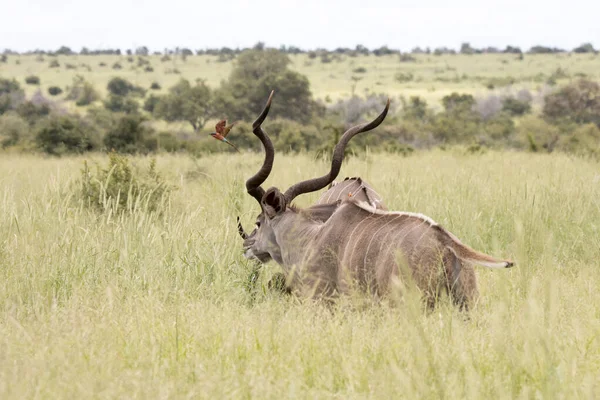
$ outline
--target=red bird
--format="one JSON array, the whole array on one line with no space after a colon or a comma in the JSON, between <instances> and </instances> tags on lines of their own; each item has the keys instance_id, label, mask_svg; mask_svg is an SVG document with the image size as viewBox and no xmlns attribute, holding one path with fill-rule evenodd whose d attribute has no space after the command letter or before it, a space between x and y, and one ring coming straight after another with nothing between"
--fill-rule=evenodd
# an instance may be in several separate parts
<instances>
[{"instance_id":1,"label":"red bird","mask_svg":"<svg viewBox=\"0 0 600 400\"><path fill-rule=\"evenodd\" d=\"M226 139L227 135L235 124L235 123L228 125L226 124L226 120L220 120L215 126L216 132L210 133L211 136L216 139L226 143L233 147L236 151L240 152L239 151L236 146Z\"/></svg>"}]
</instances>

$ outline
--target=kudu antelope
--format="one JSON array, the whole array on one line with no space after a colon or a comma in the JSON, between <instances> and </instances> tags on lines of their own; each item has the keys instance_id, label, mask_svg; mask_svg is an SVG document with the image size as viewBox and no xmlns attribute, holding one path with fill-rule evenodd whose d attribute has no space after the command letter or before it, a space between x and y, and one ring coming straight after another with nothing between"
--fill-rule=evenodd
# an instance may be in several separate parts
<instances>
[{"instance_id":1,"label":"kudu antelope","mask_svg":"<svg viewBox=\"0 0 600 400\"><path fill-rule=\"evenodd\" d=\"M358 287L380 297L386 294L394 283L403 279L402 272L409 271L412 278L427 300L428 305L432 307L442 290L446 290L460 308L468 308L477 297L477 285L472 263L494 268L507 268L513 265L512 261L500 260L476 251L461 243L455 236L428 217L417 213L381 211L366 202L352 199L300 209L290 205L297 196L322 189L335 179L340 169L346 145L354 135L376 128L384 119L389 108L389 101L381 114L371 122L353 127L344 133L335 147L330 172L324 176L296 183L283 193L275 186L265 191L260 185L267 179L273 164L273 146L261 126L268 113L273 93L253 126L253 131L265 148L265 161L259 171L246 182L247 192L258 201L261 207L256 229L244 240L244 255L248 258L273 259L281 265L287 278L287 283L293 291L313 297L332 298ZM314 218L314 213L330 215L325 221Z\"/></svg>"}]
</instances>

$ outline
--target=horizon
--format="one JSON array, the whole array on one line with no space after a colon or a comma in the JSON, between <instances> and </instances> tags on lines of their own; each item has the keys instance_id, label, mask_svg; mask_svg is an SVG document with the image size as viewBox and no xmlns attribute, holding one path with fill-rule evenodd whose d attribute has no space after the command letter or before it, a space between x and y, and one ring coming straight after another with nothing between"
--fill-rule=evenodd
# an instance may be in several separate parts
<instances>
[{"instance_id":1,"label":"horizon","mask_svg":"<svg viewBox=\"0 0 600 400\"><path fill-rule=\"evenodd\" d=\"M382 0L376 5L363 6L358 0L306 1L281 3L274 0L253 1L237 0L217 3L189 3L183 0L172 0L168 8L154 0L143 3L138 0L123 1L107 0L99 4L70 3L65 0L31 0L11 5L12 13L0 27L3 40L0 49L23 53L37 50L50 51L65 46L76 52L85 47L91 50L106 49L126 50L146 46L152 52L179 47L192 49L249 48L262 41L268 47L294 46L304 50L350 48L360 45L372 49L384 46L405 52L417 47L459 49L462 43L469 43L474 48L496 47L501 50L508 46L519 47L524 51L538 45L569 50L590 42L596 49L600 44L600 28L595 19L600 12L600 3L583 0L573 0L568 3L560 0L531 0L525 4L515 0L506 1L494 0L483 4L474 0L459 0L450 6L441 0L430 0L417 6L410 3Z\"/></svg>"}]
</instances>

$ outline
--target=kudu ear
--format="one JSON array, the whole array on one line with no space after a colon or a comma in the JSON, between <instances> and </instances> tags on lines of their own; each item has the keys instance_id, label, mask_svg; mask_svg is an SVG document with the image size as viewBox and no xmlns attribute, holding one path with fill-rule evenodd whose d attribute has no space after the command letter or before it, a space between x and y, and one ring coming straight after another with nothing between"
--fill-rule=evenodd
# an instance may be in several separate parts
<instances>
[{"instance_id":1,"label":"kudu ear","mask_svg":"<svg viewBox=\"0 0 600 400\"><path fill-rule=\"evenodd\" d=\"M286 200L284 195L278 189L273 187L267 190L263 196L261 202L262 207L266 214L268 218L273 218L274 216L283 212L286 210Z\"/></svg>"}]
</instances>

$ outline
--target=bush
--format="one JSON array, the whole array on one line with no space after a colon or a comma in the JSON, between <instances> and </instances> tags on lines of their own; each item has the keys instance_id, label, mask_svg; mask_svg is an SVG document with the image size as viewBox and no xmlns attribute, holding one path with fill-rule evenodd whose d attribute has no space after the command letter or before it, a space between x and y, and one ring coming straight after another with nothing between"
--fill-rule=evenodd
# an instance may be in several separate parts
<instances>
[{"instance_id":1,"label":"bush","mask_svg":"<svg viewBox=\"0 0 600 400\"><path fill-rule=\"evenodd\" d=\"M108 166L104 167L97 165L94 173L84 161L84 167L81 171L81 178L78 182L78 197L85 206L98 211L127 212L143 211L148 212L162 211L169 202L171 192L174 188L165 181L156 170L156 161L152 159L147 169L137 169L131 166L127 158L113 152L109 154Z\"/></svg>"},{"instance_id":2,"label":"bush","mask_svg":"<svg viewBox=\"0 0 600 400\"><path fill-rule=\"evenodd\" d=\"M535 116L525 116L520 122L516 130L517 131L516 142L517 147L534 152L539 152L544 151L549 152L553 151L560 137L560 132L559 128Z\"/></svg>"},{"instance_id":3,"label":"bush","mask_svg":"<svg viewBox=\"0 0 600 400\"><path fill-rule=\"evenodd\" d=\"M0 146L3 148L13 146L25 140L29 139L30 128L27 122L16 113L10 112L0 116Z\"/></svg>"},{"instance_id":4,"label":"bush","mask_svg":"<svg viewBox=\"0 0 600 400\"><path fill-rule=\"evenodd\" d=\"M51 96L55 96L59 95L64 92L63 91L60 87L54 86L52 86L48 88L48 92Z\"/></svg>"},{"instance_id":5,"label":"bush","mask_svg":"<svg viewBox=\"0 0 600 400\"><path fill-rule=\"evenodd\" d=\"M73 100L77 106L83 106L88 105L95 101L99 99L99 95L91 83L87 82L82 76L78 75L73 79L73 85L70 89L66 97L67 100Z\"/></svg>"},{"instance_id":6,"label":"bush","mask_svg":"<svg viewBox=\"0 0 600 400\"><path fill-rule=\"evenodd\" d=\"M24 92L21 88L19 83L14 79L8 79L0 78L0 115L10 110L13 110L17 107L23 102L24 102L25 96Z\"/></svg>"},{"instance_id":7,"label":"bush","mask_svg":"<svg viewBox=\"0 0 600 400\"><path fill-rule=\"evenodd\" d=\"M154 71L153 67L148 65L148 67L147 65L144 69L145 72L152 72Z\"/></svg>"},{"instance_id":8,"label":"bush","mask_svg":"<svg viewBox=\"0 0 600 400\"><path fill-rule=\"evenodd\" d=\"M367 71L368 70L364 67L360 67L353 69L352 72L355 73L366 73Z\"/></svg>"},{"instance_id":9,"label":"bush","mask_svg":"<svg viewBox=\"0 0 600 400\"><path fill-rule=\"evenodd\" d=\"M408 72L407 73L401 72L397 72L394 77L396 81L400 83L404 83L412 81L414 79L414 75L412 73Z\"/></svg>"},{"instance_id":10,"label":"bush","mask_svg":"<svg viewBox=\"0 0 600 400\"><path fill-rule=\"evenodd\" d=\"M312 125L303 125L294 121L286 119L278 118L269 123L268 128L269 135L272 137L274 146L276 151L287 152L298 152L312 149L322 141L322 136L317 128Z\"/></svg>"},{"instance_id":11,"label":"bush","mask_svg":"<svg viewBox=\"0 0 600 400\"><path fill-rule=\"evenodd\" d=\"M400 54L399 59L400 62L416 62L416 58L410 54L406 53L402 54Z\"/></svg>"},{"instance_id":12,"label":"bush","mask_svg":"<svg viewBox=\"0 0 600 400\"><path fill-rule=\"evenodd\" d=\"M589 123L576 127L576 129L570 133L561 137L557 145L557 149L563 151L575 154L584 155L591 155L600 156L600 129L595 124Z\"/></svg>"},{"instance_id":13,"label":"bush","mask_svg":"<svg viewBox=\"0 0 600 400\"><path fill-rule=\"evenodd\" d=\"M59 68L60 66L60 62L59 64L58 60L54 59L49 63L49 68Z\"/></svg>"},{"instance_id":14,"label":"bush","mask_svg":"<svg viewBox=\"0 0 600 400\"><path fill-rule=\"evenodd\" d=\"M32 101L26 101L21 104L16 108L16 112L31 125L33 125L39 121L42 118L50 114L50 110L51 111L49 102L42 101L37 103Z\"/></svg>"},{"instance_id":15,"label":"bush","mask_svg":"<svg viewBox=\"0 0 600 400\"><path fill-rule=\"evenodd\" d=\"M8 59L8 58L6 54L2 54L1 56L0 54L0 62L3 63L7 63Z\"/></svg>"},{"instance_id":16,"label":"bush","mask_svg":"<svg viewBox=\"0 0 600 400\"><path fill-rule=\"evenodd\" d=\"M531 105L529 101L519 100L513 97L508 97L502 100L502 110L506 112L512 116L520 116L529 113L531 110Z\"/></svg>"},{"instance_id":17,"label":"bush","mask_svg":"<svg viewBox=\"0 0 600 400\"><path fill-rule=\"evenodd\" d=\"M29 77L28 75L25 79L26 84L33 85L39 85L40 83L40 79L39 77L34 75L30 75Z\"/></svg>"},{"instance_id":18,"label":"bush","mask_svg":"<svg viewBox=\"0 0 600 400\"><path fill-rule=\"evenodd\" d=\"M155 90L159 90L161 89L161 85L159 83L155 82L153 82L150 87L150 89Z\"/></svg>"},{"instance_id":19,"label":"bush","mask_svg":"<svg viewBox=\"0 0 600 400\"><path fill-rule=\"evenodd\" d=\"M58 155L66 153L80 153L93 150L98 148L98 135L94 128L77 117L66 115L51 115L38 124L36 136L36 143L41 150L49 154Z\"/></svg>"},{"instance_id":20,"label":"bush","mask_svg":"<svg viewBox=\"0 0 600 400\"><path fill-rule=\"evenodd\" d=\"M115 112L122 112L128 114L133 114L138 112L139 107L139 103L134 99L129 96L121 96L113 94L110 94L103 102L104 107L108 110Z\"/></svg>"},{"instance_id":21,"label":"bush","mask_svg":"<svg viewBox=\"0 0 600 400\"><path fill-rule=\"evenodd\" d=\"M546 96L543 111L543 115L550 120L555 121L561 119L581 124L590 123L594 123L600 127L600 84L586 79L581 79L577 81L567 85L557 91Z\"/></svg>"},{"instance_id":22,"label":"bush","mask_svg":"<svg viewBox=\"0 0 600 400\"><path fill-rule=\"evenodd\" d=\"M151 94L144 102L143 109L149 113L153 113L155 109L157 104L160 102L161 98L158 96Z\"/></svg>"},{"instance_id":23,"label":"bush","mask_svg":"<svg viewBox=\"0 0 600 400\"><path fill-rule=\"evenodd\" d=\"M156 146L156 142L151 140L152 129L144 125L145 119L138 115L124 115L118 119L114 125L109 129L104 138L104 144L107 149L116 151L122 153L146 153L149 151L154 150Z\"/></svg>"},{"instance_id":24,"label":"bush","mask_svg":"<svg viewBox=\"0 0 600 400\"><path fill-rule=\"evenodd\" d=\"M133 84L125 79L119 77L115 77L110 80L107 85L107 89L110 94L117 96L126 96L130 94L139 96L143 97L146 91L142 88Z\"/></svg>"},{"instance_id":25,"label":"bush","mask_svg":"<svg viewBox=\"0 0 600 400\"><path fill-rule=\"evenodd\" d=\"M116 62L112 65L112 69L118 70L122 69L122 65L118 62Z\"/></svg>"},{"instance_id":26,"label":"bush","mask_svg":"<svg viewBox=\"0 0 600 400\"><path fill-rule=\"evenodd\" d=\"M163 150L169 152L177 152L183 148L183 143L170 133L166 132L161 132L157 137L157 150Z\"/></svg>"}]
</instances>

